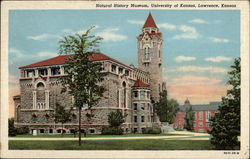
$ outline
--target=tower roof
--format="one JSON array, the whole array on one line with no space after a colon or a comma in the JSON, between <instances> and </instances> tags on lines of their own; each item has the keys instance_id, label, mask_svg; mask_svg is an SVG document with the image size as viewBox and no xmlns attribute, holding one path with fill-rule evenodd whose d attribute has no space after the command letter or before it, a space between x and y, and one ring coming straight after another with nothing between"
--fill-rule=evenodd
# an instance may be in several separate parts
<instances>
[{"instance_id":1,"label":"tower roof","mask_svg":"<svg viewBox=\"0 0 250 159\"><path fill-rule=\"evenodd\" d=\"M187 99L189 98L187 98L184 103L184 105L190 105L190 101Z\"/></svg>"},{"instance_id":2,"label":"tower roof","mask_svg":"<svg viewBox=\"0 0 250 159\"><path fill-rule=\"evenodd\" d=\"M149 85L149 84L142 81L138 79L134 84L133 87L148 87Z\"/></svg>"},{"instance_id":3,"label":"tower roof","mask_svg":"<svg viewBox=\"0 0 250 159\"><path fill-rule=\"evenodd\" d=\"M150 12L149 14L146 21L145 22L144 26L142 27L145 28L149 27L153 27L157 28L157 25L156 25L154 20Z\"/></svg>"}]
</instances>

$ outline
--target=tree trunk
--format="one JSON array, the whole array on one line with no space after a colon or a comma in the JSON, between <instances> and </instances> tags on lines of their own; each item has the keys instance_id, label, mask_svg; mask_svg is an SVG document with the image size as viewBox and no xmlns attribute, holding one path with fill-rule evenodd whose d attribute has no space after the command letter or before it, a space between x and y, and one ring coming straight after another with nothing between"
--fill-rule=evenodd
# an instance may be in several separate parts
<instances>
[{"instance_id":1,"label":"tree trunk","mask_svg":"<svg viewBox=\"0 0 250 159\"><path fill-rule=\"evenodd\" d=\"M63 138L63 132L64 134L63 129L63 122L62 125L62 127L61 134Z\"/></svg>"},{"instance_id":2,"label":"tree trunk","mask_svg":"<svg viewBox=\"0 0 250 159\"><path fill-rule=\"evenodd\" d=\"M81 106L79 106L79 146L81 146Z\"/></svg>"}]
</instances>

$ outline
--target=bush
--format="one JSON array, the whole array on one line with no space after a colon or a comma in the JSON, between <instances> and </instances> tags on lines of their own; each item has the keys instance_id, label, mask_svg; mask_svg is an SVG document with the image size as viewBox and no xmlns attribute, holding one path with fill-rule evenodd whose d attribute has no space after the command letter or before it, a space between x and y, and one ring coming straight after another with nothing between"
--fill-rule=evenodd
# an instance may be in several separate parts
<instances>
[{"instance_id":1,"label":"bush","mask_svg":"<svg viewBox=\"0 0 250 159\"><path fill-rule=\"evenodd\" d=\"M17 128L16 129L16 133L19 135L24 134L28 134L29 132L29 128L26 126L22 126Z\"/></svg>"},{"instance_id":2,"label":"bush","mask_svg":"<svg viewBox=\"0 0 250 159\"><path fill-rule=\"evenodd\" d=\"M11 136L16 136L17 132L16 128L14 126L14 119L12 118L8 120L8 135Z\"/></svg>"},{"instance_id":3,"label":"bush","mask_svg":"<svg viewBox=\"0 0 250 159\"><path fill-rule=\"evenodd\" d=\"M104 127L102 130L101 134L104 135L122 135L123 134L123 130L121 128L117 127Z\"/></svg>"},{"instance_id":4,"label":"bush","mask_svg":"<svg viewBox=\"0 0 250 159\"><path fill-rule=\"evenodd\" d=\"M155 128L150 127L143 129L143 132L141 133L146 134L160 134L161 133L161 129L159 128Z\"/></svg>"}]
</instances>

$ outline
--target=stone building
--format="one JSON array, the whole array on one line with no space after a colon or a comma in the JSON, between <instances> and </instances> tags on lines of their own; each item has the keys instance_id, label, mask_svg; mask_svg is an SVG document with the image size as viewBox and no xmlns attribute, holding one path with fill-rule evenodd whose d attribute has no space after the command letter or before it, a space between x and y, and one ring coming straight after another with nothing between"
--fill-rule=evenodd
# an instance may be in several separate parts
<instances>
[{"instance_id":1,"label":"stone building","mask_svg":"<svg viewBox=\"0 0 250 159\"><path fill-rule=\"evenodd\" d=\"M184 129L186 109L187 111L191 106L194 113L194 118L195 116L194 123L194 131L197 132L207 132L207 131L212 129L211 125L210 124L210 120L215 114L219 112L218 109L218 108L221 103L222 102L211 102L208 104L202 104L192 105L188 99L184 102L184 105L180 105L179 107L179 111L177 112L174 124L173 123L174 128Z\"/></svg>"},{"instance_id":2,"label":"stone building","mask_svg":"<svg viewBox=\"0 0 250 159\"><path fill-rule=\"evenodd\" d=\"M106 72L107 74L101 84L105 86L106 90L98 104L90 109L83 108L81 121L83 129L89 133L100 133L102 128L108 125L108 115L111 111L120 110L123 114L127 114L125 121L122 127L126 133L136 132L141 133L144 128L149 127L159 126L159 121L157 116L154 111L151 100L158 101L160 92L164 89L166 89L165 84L162 79L162 34L155 23L150 13L142 29L142 33L137 37L138 43L138 68L132 67L116 60L101 53L95 53L90 57L93 62L98 62L102 64L103 72ZM20 95L14 96L15 105L16 109L15 118L16 125L27 125L30 129L31 134L34 130L40 133L59 133L62 131L69 133L73 132L78 126L78 109L73 106L74 99L67 93L61 93L62 86L61 83L61 77L68 75L65 72L67 58L74 55L65 55L55 57L31 64L19 67L20 71ZM70 123L65 123L63 129L60 123L55 123L52 116L57 103L72 111L72 119Z\"/></svg>"}]
</instances>

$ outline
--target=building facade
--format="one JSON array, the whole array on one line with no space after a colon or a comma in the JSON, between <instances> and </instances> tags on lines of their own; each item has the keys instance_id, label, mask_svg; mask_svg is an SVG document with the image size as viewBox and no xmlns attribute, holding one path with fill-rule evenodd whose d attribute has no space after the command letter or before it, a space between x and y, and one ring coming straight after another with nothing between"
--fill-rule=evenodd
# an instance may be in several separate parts
<instances>
[{"instance_id":1,"label":"building facade","mask_svg":"<svg viewBox=\"0 0 250 159\"><path fill-rule=\"evenodd\" d=\"M150 100L158 101L160 92L166 88L165 84L162 79L162 34L157 27L151 14L149 14L142 29L142 33L137 37L138 43L138 68L132 67L118 61L101 53L95 53L89 58L94 62L102 63L102 71L108 73L100 84L105 86L106 90L98 104L89 109L84 107L81 113L81 117L82 128L89 133L100 133L103 127L108 126L108 114L112 111L120 110L123 114L127 114L125 122L122 126L125 133L129 133L136 132L140 133L147 127L159 126L159 121L157 116L154 112L153 106ZM63 76L68 76L65 72L67 65L66 61L71 55L62 55L24 66L19 67L20 71L20 77L19 81L20 87L20 95L14 96L15 106L15 121L16 125L25 125L29 127L31 134L34 130L40 133L59 133L64 130L67 133L74 132L78 125L78 109L73 107L74 99L69 93L61 93L62 86L61 81ZM72 120L62 128L60 123L55 123L53 117L54 111L57 104L61 105L72 112Z\"/></svg>"},{"instance_id":2,"label":"building facade","mask_svg":"<svg viewBox=\"0 0 250 159\"><path fill-rule=\"evenodd\" d=\"M217 113L219 113L218 108L221 103L219 102L211 102L208 104L206 104L192 105L188 99L184 102L184 105L179 106L179 111L177 112L174 124L174 128L178 129L184 129L185 119L184 120L186 112L190 107L191 107L194 113L194 118L195 116L194 123L194 131L197 132L207 132L207 131L212 129L210 122L211 117L212 117Z\"/></svg>"}]
</instances>

